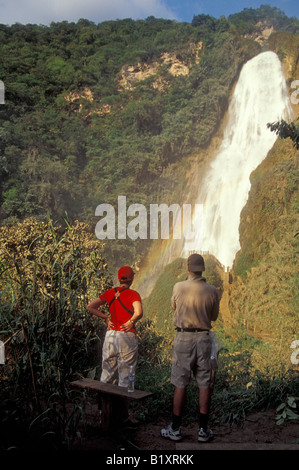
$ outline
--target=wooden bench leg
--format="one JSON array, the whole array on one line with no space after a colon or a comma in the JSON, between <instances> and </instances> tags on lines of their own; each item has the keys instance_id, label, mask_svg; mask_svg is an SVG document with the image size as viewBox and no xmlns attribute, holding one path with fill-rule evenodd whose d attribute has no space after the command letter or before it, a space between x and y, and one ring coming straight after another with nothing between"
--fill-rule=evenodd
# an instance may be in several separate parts
<instances>
[{"instance_id":1,"label":"wooden bench leg","mask_svg":"<svg viewBox=\"0 0 299 470\"><path fill-rule=\"evenodd\" d=\"M117 397L110 396L106 394L105 395L99 394L99 407L101 410L101 427L103 430L107 430L117 426L125 420L128 416L128 402L127 398Z\"/></svg>"},{"instance_id":2,"label":"wooden bench leg","mask_svg":"<svg viewBox=\"0 0 299 470\"><path fill-rule=\"evenodd\" d=\"M108 396L104 397L103 395L99 395L99 407L101 410L101 421L100 425L103 430L108 430L110 427L110 422L112 411L112 400L110 396Z\"/></svg>"}]
</instances>

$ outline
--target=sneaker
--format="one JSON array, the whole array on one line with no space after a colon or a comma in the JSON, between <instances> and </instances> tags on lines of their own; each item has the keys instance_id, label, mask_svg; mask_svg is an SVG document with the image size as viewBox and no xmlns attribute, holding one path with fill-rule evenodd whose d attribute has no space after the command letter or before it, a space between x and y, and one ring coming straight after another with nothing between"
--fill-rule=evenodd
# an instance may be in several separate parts
<instances>
[{"instance_id":1,"label":"sneaker","mask_svg":"<svg viewBox=\"0 0 299 470\"><path fill-rule=\"evenodd\" d=\"M168 427L161 430L161 436L175 441L180 441L182 438L181 432L181 428L179 427L178 429L174 430L173 431L172 425L171 423Z\"/></svg>"},{"instance_id":2,"label":"sneaker","mask_svg":"<svg viewBox=\"0 0 299 470\"><path fill-rule=\"evenodd\" d=\"M198 442L207 442L213 438L214 436L213 432L209 429L208 428L205 432L203 428L200 428L198 431Z\"/></svg>"}]
</instances>

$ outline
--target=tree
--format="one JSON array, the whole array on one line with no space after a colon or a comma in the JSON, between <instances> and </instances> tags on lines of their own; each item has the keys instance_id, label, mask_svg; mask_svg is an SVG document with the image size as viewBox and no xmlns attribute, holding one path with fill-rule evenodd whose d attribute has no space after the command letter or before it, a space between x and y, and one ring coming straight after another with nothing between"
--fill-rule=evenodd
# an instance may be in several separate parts
<instances>
[{"instance_id":1,"label":"tree","mask_svg":"<svg viewBox=\"0 0 299 470\"><path fill-rule=\"evenodd\" d=\"M286 138L290 138L292 140L293 144L296 148L297 149L299 149L299 125L296 126L295 122L288 123L282 119L281 121L276 122L272 123L268 123L267 126L271 131L276 133L280 137L284 139Z\"/></svg>"}]
</instances>

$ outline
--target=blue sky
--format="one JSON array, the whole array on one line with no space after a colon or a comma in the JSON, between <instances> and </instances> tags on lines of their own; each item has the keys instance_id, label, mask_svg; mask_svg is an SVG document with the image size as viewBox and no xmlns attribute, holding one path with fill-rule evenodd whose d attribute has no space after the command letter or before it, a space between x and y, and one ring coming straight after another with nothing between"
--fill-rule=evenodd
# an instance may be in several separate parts
<instances>
[{"instance_id":1,"label":"blue sky","mask_svg":"<svg viewBox=\"0 0 299 470\"><path fill-rule=\"evenodd\" d=\"M299 7L298 0L279 0L275 1L259 0L210 0L211 1L205 0L168 0L166 3L173 8L181 20L189 22L192 21L193 15L199 13L208 14L217 18L218 18L222 15L228 16L231 14L239 12L246 8L259 8L263 3L280 9L285 12L287 16L299 16Z\"/></svg>"},{"instance_id":2,"label":"blue sky","mask_svg":"<svg viewBox=\"0 0 299 470\"><path fill-rule=\"evenodd\" d=\"M29 0L0 0L0 24L13 24L17 22L24 24L30 23L47 25L54 21L77 21L82 17L98 23L104 21L124 18L141 19L151 16L158 18L167 18L182 21L191 22L194 15L201 14L208 14L217 18L222 15L226 16L241 11L245 8L257 8L262 4L267 4L279 8L289 16L299 17L298 0L276 0L270 1L262 0L144 0Z\"/></svg>"}]
</instances>

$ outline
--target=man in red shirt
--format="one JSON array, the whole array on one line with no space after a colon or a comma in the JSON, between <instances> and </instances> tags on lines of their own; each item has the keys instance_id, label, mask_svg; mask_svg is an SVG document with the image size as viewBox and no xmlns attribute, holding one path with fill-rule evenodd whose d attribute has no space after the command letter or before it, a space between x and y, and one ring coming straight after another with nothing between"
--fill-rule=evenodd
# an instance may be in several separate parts
<instances>
[{"instance_id":1,"label":"man in red shirt","mask_svg":"<svg viewBox=\"0 0 299 470\"><path fill-rule=\"evenodd\" d=\"M138 356L138 340L136 335L135 324L143 315L141 298L138 292L131 289L130 288L134 278L134 271L128 266L124 266L118 270L118 277L120 284L118 287L112 288L102 294L88 305L87 309L90 313L106 320L108 328L105 337L103 348L102 371L100 381L115 384L124 387L128 386L129 367L132 366L136 367ZM98 308L107 303L109 307L110 317L101 312Z\"/></svg>"}]
</instances>

